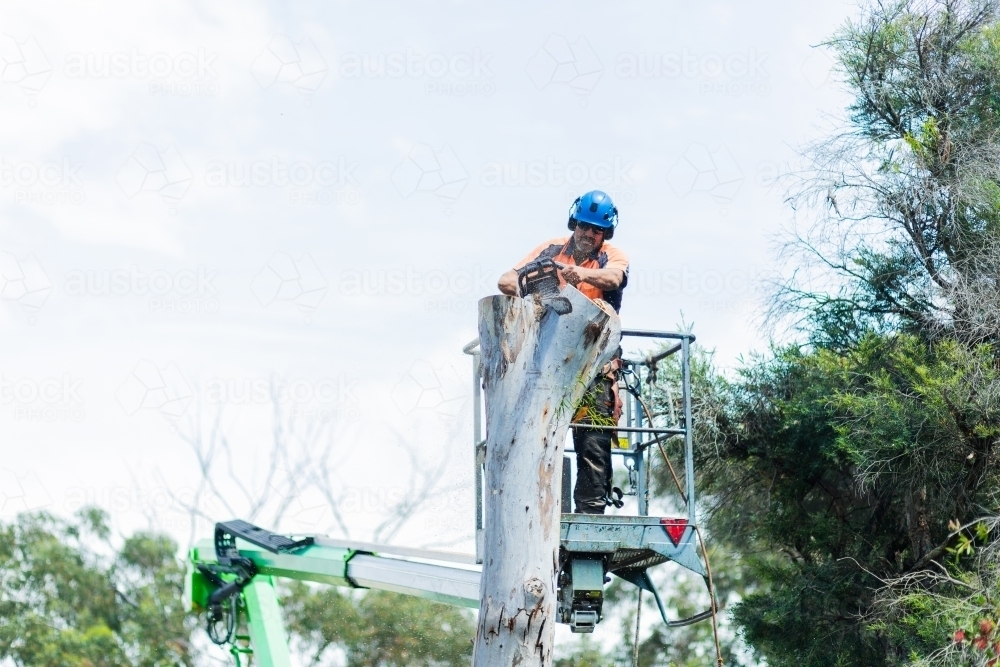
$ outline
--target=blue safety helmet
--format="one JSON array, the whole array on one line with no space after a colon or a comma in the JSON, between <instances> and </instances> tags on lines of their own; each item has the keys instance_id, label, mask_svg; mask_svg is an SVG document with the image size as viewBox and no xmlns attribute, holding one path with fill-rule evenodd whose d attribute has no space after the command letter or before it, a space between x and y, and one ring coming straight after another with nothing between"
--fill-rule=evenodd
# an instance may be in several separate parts
<instances>
[{"instance_id":1,"label":"blue safety helmet","mask_svg":"<svg viewBox=\"0 0 1000 667\"><path fill-rule=\"evenodd\" d=\"M618 221L618 212L609 195L599 190L595 190L586 193L574 201L569 210L568 226L570 230L575 230L578 222L590 224L604 229L604 240L611 239Z\"/></svg>"}]
</instances>

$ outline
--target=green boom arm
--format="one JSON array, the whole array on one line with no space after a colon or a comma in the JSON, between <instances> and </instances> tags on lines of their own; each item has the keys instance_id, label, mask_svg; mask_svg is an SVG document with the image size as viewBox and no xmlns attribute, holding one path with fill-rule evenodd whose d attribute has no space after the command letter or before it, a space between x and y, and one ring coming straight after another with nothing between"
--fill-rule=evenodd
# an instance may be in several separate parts
<instances>
[{"instance_id":1,"label":"green boom arm","mask_svg":"<svg viewBox=\"0 0 1000 667\"><path fill-rule=\"evenodd\" d=\"M473 558L450 553L418 550L360 543L348 543L320 538L293 551L276 552L236 537L239 556L249 559L256 568L256 573L240 594L243 603L242 610L249 632L248 640L255 658L264 667L290 667L288 643L277 599L274 578L281 577L347 587L381 589L471 608L478 608L480 571ZM217 565L216 544L205 539L190 550L186 596L191 608L201 612L208 608L210 595L220 587L197 566ZM239 665L239 654L249 650L234 645L231 650Z\"/></svg>"}]
</instances>

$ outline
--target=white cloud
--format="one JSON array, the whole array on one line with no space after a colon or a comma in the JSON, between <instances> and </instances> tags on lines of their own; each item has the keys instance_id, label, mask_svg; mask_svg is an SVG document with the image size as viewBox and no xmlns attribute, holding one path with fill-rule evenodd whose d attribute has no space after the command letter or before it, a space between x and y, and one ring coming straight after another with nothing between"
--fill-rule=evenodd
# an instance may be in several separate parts
<instances>
[{"instance_id":1,"label":"white cloud","mask_svg":"<svg viewBox=\"0 0 1000 667\"><path fill-rule=\"evenodd\" d=\"M726 361L758 343L741 295L669 289L649 278L671 271L692 271L699 277L768 265L767 235L785 216L781 203L753 184L760 163L781 161L811 130L817 107L831 104L831 85L813 90L801 69L804 45L821 41L842 20L843 8L817 5L805 19L792 0L772 0L766 8L737 6L721 20L700 5L581 8L569 23L559 5L510 5L501 12L470 2L439 11L402 4L389 15L363 3L303 4L224 1L207 5L184 0L172 3L113 2L96 11L87 3L18 3L5 7L2 31L20 45L34 37L52 68L43 86L28 96L18 81L0 85L0 160L80 164L82 201L72 204L44 203L59 187L0 185L0 251L16 247L18 263L34 254L51 284L36 324L28 324L17 301L2 303L3 365L22 364L28 377L50 367L82 377L87 395L86 418L70 425L17 422L0 405L0 428L18 443L12 469L35 470L59 507L59 494L81 475L94 487L113 487L129 470L161 467L180 480L191 473L181 442L158 420L127 416L115 394L142 358L162 376L166 360L175 360L193 391L198 377L284 374L295 377L348 375L365 379L363 428L344 426L344 439L366 449L400 432L424 453L435 454L445 442L455 445L456 474L467 474L469 429L452 387L467 391L469 360L459 350L476 331L476 301L492 288L373 294L347 298L330 289L347 269L377 279L440 272L446 279L500 272L543 240L566 233L566 208L573 195L590 188L589 175L572 186L483 188L478 181L484 164L562 164L633 163L631 184L611 192L622 212L615 243L630 253L634 277L622 309L627 326L672 329L683 309L704 344ZM625 47L637 51L768 51L770 94L762 96L711 95L695 81L615 77L615 57ZM67 271L192 270L201 265L218 272L218 310L201 313L181 300L153 309L146 300L113 296L69 298L62 288ZM63 71L69 54L131 54L133 49L146 55L215 52L216 94L151 89L149 77L73 78ZM336 77L344 53L406 53L407 49L448 58L490 52L492 96L459 94L446 79ZM355 163L359 203L337 201L335 184L211 186L204 181L208 163L339 163ZM227 417L243 443L268 436L269 414L250 411ZM141 373L142 393L124 393L131 406L153 400L154 383ZM676 181L686 196L671 195L670 169L681 159L691 181ZM412 421L427 417L427 433L411 432ZM712 198L731 199L727 218ZM441 368L453 368L459 380L440 377ZM52 452L70 462L51 467ZM194 396L178 423L193 415ZM396 456L392 475L406 473ZM570 91L587 96L583 109Z\"/></svg>"}]
</instances>

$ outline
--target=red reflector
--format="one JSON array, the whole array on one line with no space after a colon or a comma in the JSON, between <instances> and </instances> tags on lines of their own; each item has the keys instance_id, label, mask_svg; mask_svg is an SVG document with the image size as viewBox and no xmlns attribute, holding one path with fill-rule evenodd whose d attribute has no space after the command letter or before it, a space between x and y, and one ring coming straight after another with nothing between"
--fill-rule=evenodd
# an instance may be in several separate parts
<instances>
[{"instance_id":1,"label":"red reflector","mask_svg":"<svg viewBox=\"0 0 1000 667\"><path fill-rule=\"evenodd\" d=\"M661 518L660 521L671 540L674 545L677 546L686 528L688 523L687 519L675 518Z\"/></svg>"}]
</instances>

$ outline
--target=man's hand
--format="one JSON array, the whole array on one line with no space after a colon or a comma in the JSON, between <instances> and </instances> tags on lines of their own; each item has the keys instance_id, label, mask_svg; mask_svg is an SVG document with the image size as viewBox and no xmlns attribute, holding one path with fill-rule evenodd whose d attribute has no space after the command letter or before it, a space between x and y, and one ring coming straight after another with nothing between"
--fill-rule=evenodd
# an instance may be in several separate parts
<instances>
[{"instance_id":1,"label":"man's hand","mask_svg":"<svg viewBox=\"0 0 1000 667\"><path fill-rule=\"evenodd\" d=\"M612 388L614 400L613 417L615 423L617 424L622 414L623 408L623 401L620 395L619 387L617 382L613 382Z\"/></svg>"},{"instance_id":2,"label":"man's hand","mask_svg":"<svg viewBox=\"0 0 1000 667\"><path fill-rule=\"evenodd\" d=\"M553 262L560 270L560 274L567 283L576 286L583 281L605 291L617 289L621 284L624 278L624 273L619 269L595 269L585 268L574 265L569 265L558 262Z\"/></svg>"},{"instance_id":3,"label":"man's hand","mask_svg":"<svg viewBox=\"0 0 1000 667\"><path fill-rule=\"evenodd\" d=\"M498 287L501 293L512 296L519 296L518 281L518 274L516 270L509 270L502 275L498 282Z\"/></svg>"},{"instance_id":4,"label":"man's hand","mask_svg":"<svg viewBox=\"0 0 1000 667\"><path fill-rule=\"evenodd\" d=\"M556 262L552 262L558 267L560 275L569 284L576 286L583 282L587 283L605 291L617 289L624 278L624 273L619 269L592 269ZM509 270L502 275L498 282L498 287L501 292L513 296L519 296L517 270Z\"/></svg>"},{"instance_id":5,"label":"man's hand","mask_svg":"<svg viewBox=\"0 0 1000 667\"><path fill-rule=\"evenodd\" d=\"M560 274L566 282L574 286L586 280L586 272L589 270L573 265L568 265L557 262L553 262L560 270Z\"/></svg>"}]
</instances>

